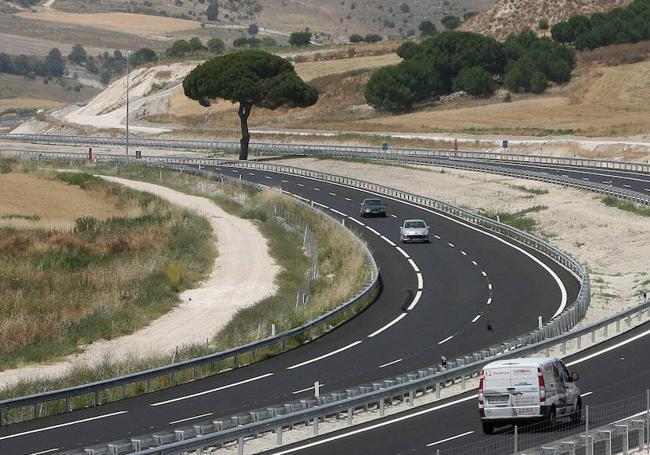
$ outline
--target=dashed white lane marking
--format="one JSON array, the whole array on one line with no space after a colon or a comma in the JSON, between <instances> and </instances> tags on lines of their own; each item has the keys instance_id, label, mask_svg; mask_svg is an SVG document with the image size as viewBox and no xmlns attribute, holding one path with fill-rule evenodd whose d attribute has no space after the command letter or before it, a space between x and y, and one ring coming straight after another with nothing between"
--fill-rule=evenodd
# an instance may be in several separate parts
<instances>
[{"instance_id":1,"label":"dashed white lane marking","mask_svg":"<svg viewBox=\"0 0 650 455\"><path fill-rule=\"evenodd\" d=\"M418 290L413 300L407 309L407 311L410 311L416 306L420 299L422 295L422 290Z\"/></svg>"},{"instance_id":2,"label":"dashed white lane marking","mask_svg":"<svg viewBox=\"0 0 650 455\"><path fill-rule=\"evenodd\" d=\"M561 174L562 177L569 177L569 175L567 174Z\"/></svg>"},{"instance_id":3,"label":"dashed white lane marking","mask_svg":"<svg viewBox=\"0 0 650 455\"><path fill-rule=\"evenodd\" d=\"M397 216L393 214L389 215L394 218L397 218Z\"/></svg>"},{"instance_id":4,"label":"dashed white lane marking","mask_svg":"<svg viewBox=\"0 0 650 455\"><path fill-rule=\"evenodd\" d=\"M472 263L475 267L476 266L478 265L476 261L474 260L473 259Z\"/></svg>"},{"instance_id":5,"label":"dashed white lane marking","mask_svg":"<svg viewBox=\"0 0 650 455\"><path fill-rule=\"evenodd\" d=\"M302 366L310 364L337 354L344 351L349 349L361 343L362 343L361 339L348 345L331 352L307 361L288 367L286 368L289 370L301 367Z\"/></svg>"},{"instance_id":6,"label":"dashed white lane marking","mask_svg":"<svg viewBox=\"0 0 650 455\"><path fill-rule=\"evenodd\" d=\"M480 314L478 315L474 318L473 318L471 322L474 323L480 319L481 315Z\"/></svg>"},{"instance_id":7,"label":"dashed white lane marking","mask_svg":"<svg viewBox=\"0 0 650 455\"><path fill-rule=\"evenodd\" d=\"M589 178L583 177L582 180L589 181Z\"/></svg>"},{"instance_id":8,"label":"dashed white lane marking","mask_svg":"<svg viewBox=\"0 0 650 455\"><path fill-rule=\"evenodd\" d=\"M491 296L489 299L488 297L487 304L487 305L491 305L492 301L492 300Z\"/></svg>"},{"instance_id":9,"label":"dashed white lane marking","mask_svg":"<svg viewBox=\"0 0 650 455\"><path fill-rule=\"evenodd\" d=\"M336 196L336 193L330 192L328 193L332 196Z\"/></svg>"},{"instance_id":10,"label":"dashed white lane marking","mask_svg":"<svg viewBox=\"0 0 650 455\"><path fill-rule=\"evenodd\" d=\"M282 183L288 183L288 181L286 180L281 180Z\"/></svg>"},{"instance_id":11,"label":"dashed white lane marking","mask_svg":"<svg viewBox=\"0 0 650 455\"><path fill-rule=\"evenodd\" d=\"M298 183L296 184L299 185L297 186L304 187L304 184Z\"/></svg>"},{"instance_id":12,"label":"dashed white lane marking","mask_svg":"<svg viewBox=\"0 0 650 455\"><path fill-rule=\"evenodd\" d=\"M43 450L45 451L35 452L28 455L42 455L53 452L58 450L60 448L52 448L54 449Z\"/></svg>"},{"instance_id":13,"label":"dashed white lane marking","mask_svg":"<svg viewBox=\"0 0 650 455\"><path fill-rule=\"evenodd\" d=\"M379 368L384 368L393 365L402 361L404 359L399 359L395 360L379 366Z\"/></svg>"},{"instance_id":14,"label":"dashed white lane marking","mask_svg":"<svg viewBox=\"0 0 650 455\"><path fill-rule=\"evenodd\" d=\"M420 272L420 270L415 262L410 258L409 257L408 261L411 265L415 272Z\"/></svg>"},{"instance_id":15,"label":"dashed white lane marking","mask_svg":"<svg viewBox=\"0 0 650 455\"><path fill-rule=\"evenodd\" d=\"M396 244L386 237L382 235L381 238L395 248Z\"/></svg>"},{"instance_id":16,"label":"dashed white lane marking","mask_svg":"<svg viewBox=\"0 0 650 455\"><path fill-rule=\"evenodd\" d=\"M440 345L441 345L452 339L455 336L453 335L452 335L448 337L437 343Z\"/></svg>"},{"instance_id":17,"label":"dashed white lane marking","mask_svg":"<svg viewBox=\"0 0 650 455\"><path fill-rule=\"evenodd\" d=\"M492 285L490 282L488 285L488 289L491 290L492 290Z\"/></svg>"},{"instance_id":18,"label":"dashed white lane marking","mask_svg":"<svg viewBox=\"0 0 650 455\"><path fill-rule=\"evenodd\" d=\"M371 232L379 236L381 236L381 233L377 231L371 227L370 226L366 226L367 229Z\"/></svg>"},{"instance_id":19,"label":"dashed white lane marking","mask_svg":"<svg viewBox=\"0 0 650 455\"><path fill-rule=\"evenodd\" d=\"M155 407L184 400L189 399L200 396L235 387L244 384L260 380L274 375L274 373L269 373L244 380L234 383L212 389L207 390L193 394L180 397L168 400L150 404L151 407Z\"/></svg>"},{"instance_id":20,"label":"dashed white lane marking","mask_svg":"<svg viewBox=\"0 0 650 455\"><path fill-rule=\"evenodd\" d=\"M650 193L650 188L645 188L645 191L649 191Z\"/></svg>"},{"instance_id":21,"label":"dashed white lane marking","mask_svg":"<svg viewBox=\"0 0 650 455\"><path fill-rule=\"evenodd\" d=\"M87 422L92 421L103 419L119 415L125 414L129 411L119 411L111 413L97 416L60 424L36 429L31 430L19 433L15 433L7 436L0 437L0 440L5 440L36 433L47 431L54 429L70 426Z\"/></svg>"},{"instance_id":22,"label":"dashed white lane marking","mask_svg":"<svg viewBox=\"0 0 650 455\"><path fill-rule=\"evenodd\" d=\"M351 201L351 199L347 197L345 197L346 202L347 201Z\"/></svg>"},{"instance_id":23,"label":"dashed white lane marking","mask_svg":"<svg viewBox=\"0 0 650 455\"><path fill-rule=\"evenodd\" d=\"M404 257L408 259L410 256L400 247L396 247L396 248Z\"/></svg>"},{"instance_id":24,"label":"dashed white lane marking","mask_svg":"<svg viewBox=\"0 0 650 455\"><path fill-rule=\"evenodd\" d=\"M438 235L434 235L434 237L438 240L440 240L442 238Z\"/></svg>"},{"instance_id":25,"label":"dashed white lane marking","mask_svg":"<svg viewBox=\"0 0 650 455\"><path fill-rule=\"evenodd\" d=\"M292 394L297 394L305 392L310 390L314 390L315 388L315 386L313 386L303 389L292 392ZM321 387L325 385L326 384L319 384L319 387Z\"/></svg>"},{"instance_id":26,"label":"dashed white lane marking","mask_svg":"<svg viewBox=\"0 0 650 455\"><path fill-rule=\"evenodd\" d=\"M631 188L631 186L627 184L623 184L623 186L627 188Z\"/></svg>"},{"instance_id":27,"label":"dashed white lane marking","mask_svg":"<svg viewBox=\"0 0 650 455\"><path fill-rule=\"evenodd\" d=\"M305 449L317 446L365 432L370 431L390 425L399 422L412 419L432 412L459 404L468 401L476 399L478 395L474 394L473 395L456 400L410 414L403 415L390 420L385 421L345 433L340 434L288 449L277 453L274 455L285 455L291 453L302 451Z\"/></svg>"},{"instance_id":28,"label":"dashed white lane marking","mask_svg":"<svg viewBox=\"0 0 650 455\"><path fill-rule=\"evenodd\" d=\"M589 391L589 392L584 393L579 396L584 397L591 395L592 393L593 395L593 391Z\"/></svg>"},{"instance_id":29,"label":"dashed white lane marking","mask_svg":"<svg viewBox=\"0 0 650 455\"><path fill-rule=\"evenodd\" d=\"M250 173L249 171L249 175L253 176L256 174L254 173Z\"/></svg>"},{"instance_id":30,"label":"dashed white lane marking","mask_svg":"<svg viewBox=\"0 0 650 455\"><path fill-rule=\"evenodd\" d=\"M188 421L192 420L209 416L213 414L212 412L208 413L207 413L195 416L177 420L169 422L170 425L172 425Z\"/></svg>"},{"instance_id":31,"label":"dashed white lane marking","mask_svg":"<svg viewBox=\"0 0 650 455\"><path fill-rule=\"evenodd\" d=\"M337 210L333 208L330 208L331 211L341 216L346 217L348 216L344 213Z\"/></svg>"},{"instance_id":32,"label":"dashed white lane marking","mask_svg":"<svg viewBox=\"0 0 650 455\"><path fill-rule=\"evenodd\" d=\"M484 277L487 277L487 273L484 271L481 272Z\"/></svg>"},{"instance_id":33,"label":"dashed white lane marking","mask_svg":"<svg viewBox=\"0 0 650 455\"><path fill-rule=\"evenodd\" d=\"M606 184L611 183L610 181L604 180L601 182Z\"/></svg>"},{"instance_id":34,"label":"dashed white lane marking","mask_svg":"<svg viewBox=\"0 0 650 455\"><path fill-rule=\"evenodd\" d=\"M448 242L448 245L453 248L456 246L452 243Z\"/></svg>"},{"instance_id":35,"label":"dashed white lane marking","mask_svg":"<svg viewBox=\"0 0 650 455\"><path fill-rule=\"evenodd\" d=\"M415 275L417 275L418 283L418 289L423 289L423 277L421 273L419 272Z\"/></svg>"},{"instance_id":36,"label":"dashed white lane marking","mask_svg":"<svg viewBox=\"0 0 650 455\"><path fill-rule=\"evenodd\" d=\"M320 191L320 188L314 187L315 192L316 191Z\"/></svg>"},{"instance_id":37,"label":"dashed white lane marking","mask_svg":"<svg viewBox=\"0 0 650 455\"><path fill-rule=\"evenodd\" d=\"M467 253L465 251L461 251L461 254L465 256L467 256Z\"/></svg>"},{"instance_id":38,"label":"dashed white lane marking","mask_svg":"<svg viewBox=\"0 0 650 455\"><path fill-rule=\"evenodd\" d=\"M269 176L265 176L265 179L269 179L269 180L273 178Z\"/></svg>"},{"instance_id":39,"label":"dashed white lane marking","mask_svg":"<svg viewBox=\"0 0 650 455\"><path fill-rule=\"evenodd\" d=\"M453 436L434 442L428 444L425 446L429 447L437 445L453 440L458 439L463 437L474 433L474 431L469 431L464 433Z\"/></svg>"},{"instance_id":40,"label":"dashed white lane marking","mask_svg":"<svg viewBox=\"0 0 650 455\"><path fill-rule=\"evenodd\" d=\"M365 224L354 218L350 216L348 216L348 220L349 219L358 224L362 226L365 226Z\"/></svg>"},{"instance_id":41,"label":"dashed white lane marking","mask_svg":"<svg viewBox=\"0 0 650 455\"><path fill-rule=\"evenodd\" d=\"M384 326L369 335L368 334L368 338L372 338L386 330L391 327L397 323L407 315L407 313L402 313L396 318Z\"/></svg>"}]
</instances>

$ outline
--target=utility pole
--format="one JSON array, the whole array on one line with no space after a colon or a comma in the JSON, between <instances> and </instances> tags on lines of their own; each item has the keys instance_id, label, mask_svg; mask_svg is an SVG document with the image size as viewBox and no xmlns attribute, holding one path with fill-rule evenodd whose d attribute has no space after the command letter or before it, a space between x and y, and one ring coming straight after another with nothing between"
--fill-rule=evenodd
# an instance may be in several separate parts
<instances>
[{"instance_id":1,"label":"utility pole","mask_svg":"<svg viewBox=\"0 0 650 455\"><path fill-rule=\"evenodd\" d=\"M130 96L130 83L129 79L130 71L130 59L131 53L130 49L127 53L127 61L126 68L127 72L126 79L127 90L126 95L126 157L129 153L129 118Z\"/></svg>"}]
</instances>

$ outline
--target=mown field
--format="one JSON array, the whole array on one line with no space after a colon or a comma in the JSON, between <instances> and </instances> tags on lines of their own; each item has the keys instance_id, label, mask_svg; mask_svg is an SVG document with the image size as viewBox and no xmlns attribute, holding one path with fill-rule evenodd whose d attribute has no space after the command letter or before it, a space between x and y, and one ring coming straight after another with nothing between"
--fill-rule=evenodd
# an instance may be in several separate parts
<instances>
[{"instance_id":1,"label":"mown field","mask_svg":"<svg viewBox=\"0 0 650 455\"><path fill-rule=\"evenodd\" d=\"M25 173L15 170L16 164L3 162L0 168L0 272L0 368L5 369L25 363L50 359L73 352L81 345L130 333L167 312L176 305L178 292L193 286L209 272L216 254L208 221L148 194L132 191L86 174L49 174Z\"/></svg>"}]
</instances>

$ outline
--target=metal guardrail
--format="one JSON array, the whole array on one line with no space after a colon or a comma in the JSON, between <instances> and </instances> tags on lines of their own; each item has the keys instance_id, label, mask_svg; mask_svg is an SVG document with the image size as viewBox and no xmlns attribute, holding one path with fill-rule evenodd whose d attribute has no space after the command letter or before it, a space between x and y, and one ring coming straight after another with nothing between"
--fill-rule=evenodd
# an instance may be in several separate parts
<instances>
[{"instance_id":1,"label":"metal guardrail","mask_svg":"<svg viewBox=\"0 0 650 455\"><path fill-rule=\"evenodd\" d=\"M252 141L250 145L252 154L275 155L297 154L302 155L327 155L345 153L354 153L358 157L363 157L370 153L375 153L387 158L398 156L433 157L451 159L495 160L527 163L550 164L632 171L650 173L650 163L585 158L522 154L490 151L460 151L456 150L406 147L392 147L385 151L380 151L380 147L366 146L321 144L313 143L291 143ZM132 147L164 149L192 152L215 152L238 153L240 145L238 141L169 139L130 137L129 142ZM41 144L91 146L125 146L125 137L111 137L35 134L0 134L0 140Z\"/></svg>"},{"instance_id":2,"label":"metal guardrail","mask_svg":"<svg viewBox=\"0 0 650 455\"><path fill-rule=\"evenodd\" d=\"M108 391L118 389L118 399L188 382L223 371L223 367L236 368L244 364L291 349L330 331L341 323L349 319L361 311L372 302L372 294L380 288L379 271L375 261L366 244L359 238L365 251L367 264L371 275L369 281L362 290L342 305L301 326L276 335L230 350L124 376L74 387L17 398L0 401L0 424L7 424L8 414L12 411L29 409L32 413L27 417L15 421L21 421L41 417L43 404L58 402L59 406L53 413L71 412L75 408L74 398L83 399L77 406L83 407L94 406L113 400L105 399ZM226 176L190 168L186 166L166 164L165 167L208 176L225 181L242 183L242 181ZM311 209L330 222L340 224L332 216L296 199L297 203ZM250 184L259 188L267 188L263 185ZM309 274L315 273L313 266ZM158 380L159 384L154 384L154 380Z\"/></svg>"}]
</instances>

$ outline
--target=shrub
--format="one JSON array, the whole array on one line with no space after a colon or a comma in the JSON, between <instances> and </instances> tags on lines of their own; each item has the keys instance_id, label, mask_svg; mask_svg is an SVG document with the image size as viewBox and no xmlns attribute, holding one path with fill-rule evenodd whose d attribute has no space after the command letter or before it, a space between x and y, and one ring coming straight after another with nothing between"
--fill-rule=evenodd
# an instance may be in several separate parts
<instances>
[{"instance_id":1,"label":"shrub","mask_svg":"<svg viewBox=\"0 0 650 455\"><path fill-rule=\"evenodd\" d=\"M544 19L540 19L538 23L538 28L541 30L547 30L549 29L549 25L548 20Z\"/></svg>"},{"instance_id":2,"label":"shrub","mask_svg":"<svg viewBox=\"0 0 650 455\"><path fill-rule=\"evenodd\" d=\"M360 43L364 41L364 37L358 34L352 34L351 36L350 34L349 41L352 43Z\"/></svg>"},{"instance_id":3,"label":"shrub","mask_svg":"<svg viewBox=\"0 0 650 455\"><path fill-rule=\"evenodd\" d=\"M494 93L496 85L494 80L486 70L479 66L476 66L468 68L463 68L455 79L454 82L454 90L458 91L462 90L473 96L490 96Z\"/></svg>"},{"instance_id":4,"label":"shrub","mask_svg":"<svg viewBox=\"0 0 650 455\"><path fill-rule=\"evenodd\" d=\"M375 34L368 34L364 37L364 41L367 43L375 43L380 42L384 39L383 38L381 35Z\"/></svg>"},{"instance_id":5,"label":"shrub","mask_svg":"<svg viewBox=\"0 0 650 455\"><path fill-rule=\"evenodd\" d=\"M185 265L180 262L174 262L167 265L163 268L162 273L166 283L174 292L178 292L180 290L183 283L186 272Z\"/></svg>"},{"instance_id":6,"label":"shrub","mask_svg":"<svg viewBox=\"0 0 650 455\"><path fill-rule=\"evenodd\" d=\"M225 48L225 44L223 40L222 39L217 37L213 37L207 42L207 46L209 51L216 54L220 54L224 52Z\"/></svg>"},{"instance_id":7,"label":"shrub","mask_svg":"<svg viewBox=\"0 0 650 455\"><path fill-rule=\"evenodd\" d=\"M289 45L299 47L302 46L307 46L311 43L312 33L310 32L305 31L301 32L297 32L291 33L289 40Z\"/></svg>"}]
</instances>

